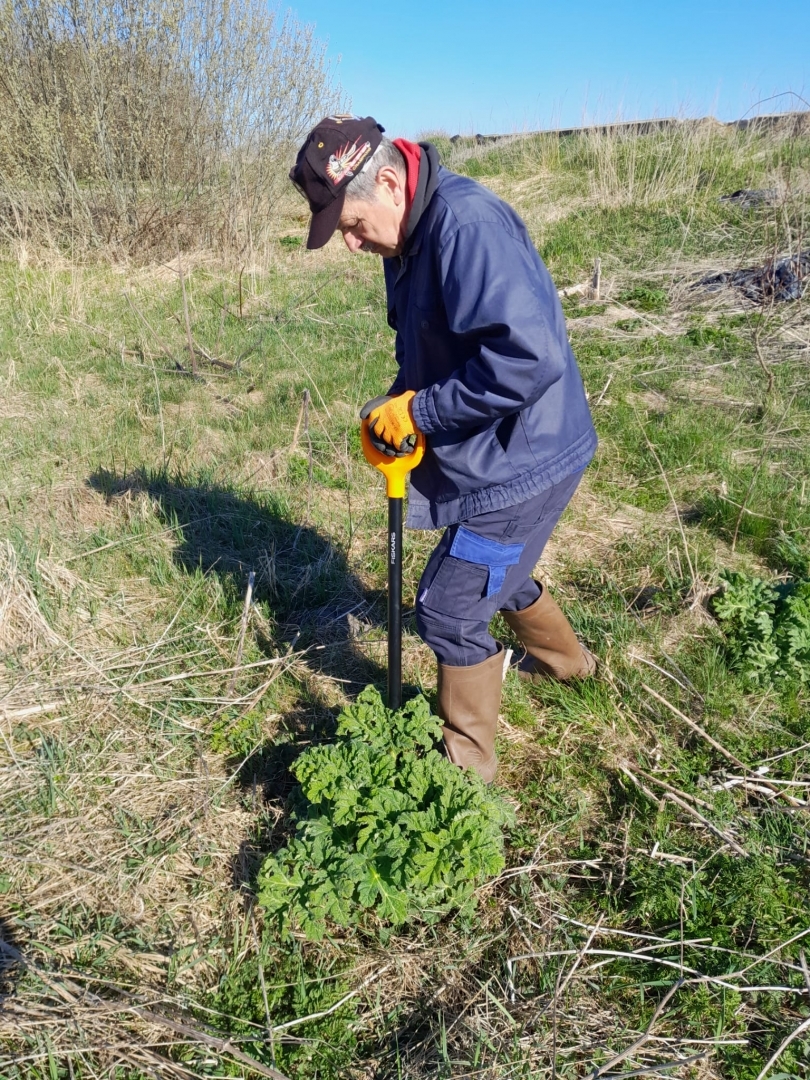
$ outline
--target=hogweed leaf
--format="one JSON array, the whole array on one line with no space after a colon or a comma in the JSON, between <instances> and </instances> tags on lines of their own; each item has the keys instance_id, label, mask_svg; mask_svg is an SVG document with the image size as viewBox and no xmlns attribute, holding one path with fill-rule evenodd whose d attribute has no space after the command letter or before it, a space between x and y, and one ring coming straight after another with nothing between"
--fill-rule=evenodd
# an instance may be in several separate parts
<instances>
[{"instance_id":1,"label":"hogweed leaf","mask_svg":"<svg viewBox=\"0 0 810 1080\"><path fill-rule=\"evenodd\" d=\"M713 601L714 612L725 634L729 656L732 664L750 684L759 685L779 678L802 683L810 681L810 581L792 581L776 584L742 573L730 573L725 576L723 591Z\"/></svg>"},{"instance_id":2,"label":"hogweed leaf","mask_svg":"<svg viewBox=\"0 0 810 1080\"><path fill-rule=\"evenodd\" d=\"M286 848L266 859L260 875L260 901L277 919L284 934L294 925L311 938L322 937L329 923L347 926L374 918L398 926L409 917L432 921L444 912L469 903L476 885L503 867L503 829L514 822L514 812L473 773L463 773L435 750L441 736L441 723L421 696L394 713L385 707L377 690L369 686L339 716L336 743L307 749L292 767L300 786L293 795L298 807L292 817L297 832Z\"/></svg>"}]
</instances>

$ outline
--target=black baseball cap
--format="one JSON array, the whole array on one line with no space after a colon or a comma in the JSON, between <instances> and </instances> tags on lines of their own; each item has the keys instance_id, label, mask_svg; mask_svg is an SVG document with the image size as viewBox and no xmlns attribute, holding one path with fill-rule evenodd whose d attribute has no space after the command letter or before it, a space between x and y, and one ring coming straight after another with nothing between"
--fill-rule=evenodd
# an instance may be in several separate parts
<instances>
[{"instance_id":1,"label":"black baseball cap","mask_svg":"<svg viewBox=\"0 0 810 1080\"><path fill-rule=\"evenodd\" d=\"M336 229L344 203L346 186L362 168L380 144L384 128L372 117L361 118L350 114L336 114L325 118L312 130L299 151L296 162L289 175L291 180L307 199L313 216L306 245L308 249L320 248L326 244Z\"/></svg>"}]
</instances>

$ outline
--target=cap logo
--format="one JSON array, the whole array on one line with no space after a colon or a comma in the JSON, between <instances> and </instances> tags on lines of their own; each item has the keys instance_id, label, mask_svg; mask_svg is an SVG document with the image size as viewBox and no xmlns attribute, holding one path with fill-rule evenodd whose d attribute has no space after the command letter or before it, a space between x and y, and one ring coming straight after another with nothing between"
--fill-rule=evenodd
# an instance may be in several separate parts
<instances>
[{"instance_id":1,"label":"cap logo","mask_svg":"<svg viewBox=\"0 0 810 1080\"><path fill-rule=\"evenodd\" d=\"M346 144L335 153L331 155L325 171L329 178L335 186L348 176L353 176L359 166L371 152L371 144L367 141L358 147L358 140L351 144Z\"/></svg>"}]
</instances>

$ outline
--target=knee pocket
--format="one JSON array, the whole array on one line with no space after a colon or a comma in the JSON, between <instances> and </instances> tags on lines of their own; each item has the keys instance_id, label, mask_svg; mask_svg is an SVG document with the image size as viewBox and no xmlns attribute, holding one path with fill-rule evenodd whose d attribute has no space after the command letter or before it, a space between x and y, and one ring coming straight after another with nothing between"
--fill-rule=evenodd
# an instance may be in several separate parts
<instances>
[{"instance_id":1,"label":"knee pocket","mask_svg":"<svg viewBox=\"0 0 810 1080\"><path fill-rule=\"evenodd\" d=\"M417 604L417 610L424 609L447 616L454 620L459 617L469 617L465 614L480 603L485 597L488 574L488 567L468 562L447 554L442 560L430 586L420 594Z\"/></svg>"},{"instance_id":2,"label":"knee pocket","mask_svg":"<svg viewBox=\"0 0 810 1080\"><path fill-rule=\"evenodd\" d=\"M443 560L430 586L421 592L416 605L417 623L421 637L428 640L422 628L429 634L438 632L448 640L461 641L470 636L485 632L498 606L498 594L487 598L486 591L489 568L447 556Z\"/></svg>"},{"instance_id":3,"label":"knee pocket","mask_svg":"<svg viewBox=\"0 0 810 1080\"><path fill-rule=\"evenodd\" d=\"M420 591L417 601L417 612L423 610L435 613L449 621L469 620L475 622L488 622L496 612L500 593L509 569L518 564L524 548L524 544L505 544L482 537L461 526L456 533L449 551L442 559L429 586Z\"/></svg>"}]
</instances>

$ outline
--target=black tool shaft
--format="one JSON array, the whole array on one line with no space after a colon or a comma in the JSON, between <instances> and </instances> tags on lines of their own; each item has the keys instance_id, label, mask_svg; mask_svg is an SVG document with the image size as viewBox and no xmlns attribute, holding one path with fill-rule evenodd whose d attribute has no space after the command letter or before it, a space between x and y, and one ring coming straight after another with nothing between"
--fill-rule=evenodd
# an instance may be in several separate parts
<instances>
[{"instance_id":1,"label":"black tool shaft","mask_svg":"<svg viewBox=\"0 0 810 1080\"><path fill-rule=\"evenodd\" d=\"M388 570L388 708L397 709L401 708L402 686L401 657L402 627L402 556L403 498L388 498L388 539L387 548Z\"/></svg>"}]
</instances>

